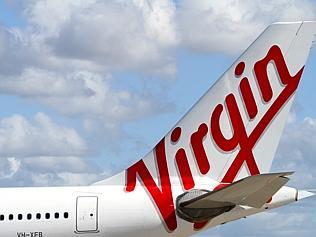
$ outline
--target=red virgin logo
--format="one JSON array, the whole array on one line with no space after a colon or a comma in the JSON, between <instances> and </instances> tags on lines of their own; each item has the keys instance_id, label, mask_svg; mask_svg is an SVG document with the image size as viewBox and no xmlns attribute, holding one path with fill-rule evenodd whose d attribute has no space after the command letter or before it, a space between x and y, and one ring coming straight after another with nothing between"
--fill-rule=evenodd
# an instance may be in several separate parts
<instances>
[{"instance_id":1,"label":"red virgin logo","mask_svg":"<svg viewBox=\"0 0 316 237\"><path fill-rule=\"evenodd\" d=\"M193 156L202 175L206 175L212 168L211 164L212 157L208 157L202 142L209 132L217 147L224 152L230 152L239 147L239 151L220 183L230 183L234 181L243 164L246 164L251 175L259 174L260 170L253 154L253 149L256 144L269 125L296 90L298 86L304 67L291 77L282 53L278 46L274 45L269 50L266 56L262 59L255 63L253 68L255 76L261 96L264 102L271 104L269 108L259 121L250 134L248 135L234 94L228 94L223 103L217 105L210 115L210 120L209 124L203 123L198 126L196 132L190 135L190 141L193 152ZM135 190L137 177L148 191L165 225L167 231L172 232L177 228L177 222L169 172L165 148L165 139L162 139L155 148L154 152L155 154L159 180L160 185L157 185L142 159L126 170L126 191L131 192ZM192 175L185 149L181 148L177 150L175 157L175 162L179 172L179 177L185 190L189 190L195 187L195 182ZM249 119L253 119L257 116L258 112L257 102L255 100L251 86L247 77L243 77L239 85L240 94L247 114ZM267 67L270 62L273 62L283 87L282 91L272 103L273 91L268 76ZM232 138L226 138L223 134L220 124L221 115L225 107L227 110L229 119L232 126ZM181 128L177 127L172 131L171 138L172 143L177 143L181 137ZM242 77L246 64L241 62L235 67L235 73L236 77ZM194 224L195 229L202 228L206 223Z\"/></svg>"}]
</instances>

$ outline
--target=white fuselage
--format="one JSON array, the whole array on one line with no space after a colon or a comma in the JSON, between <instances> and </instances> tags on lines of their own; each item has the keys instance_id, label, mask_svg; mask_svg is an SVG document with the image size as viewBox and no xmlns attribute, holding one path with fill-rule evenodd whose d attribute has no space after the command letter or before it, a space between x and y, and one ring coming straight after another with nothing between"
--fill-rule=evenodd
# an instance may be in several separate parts
<instances>
[{"instance_id":1,"label":"white fuselage","mask_svg":"<svg viewBox=\"0 0 316 237\"><path fill-rule=\"evenodd\" d=\"M177 217L178 227L173 233L167 232L153 204L144 190L140 189L136 192L132 193L126 193L123 186L115 185L117 186L97 186L75 187L41 188L6 188L0 189L0 236L11 237L69 237L73 236L90 237L94 236L113 237L123 237L127 236L131 237L178 236L188 236L195 233L191 224ZM284 187L275 195L272 202L259 209L238 206L231 211L213 219L204 229L221 224L263 211L267 208L274 208L295 201L296 195L296 190L291 188Z\"/></svg>"}]
</instances>

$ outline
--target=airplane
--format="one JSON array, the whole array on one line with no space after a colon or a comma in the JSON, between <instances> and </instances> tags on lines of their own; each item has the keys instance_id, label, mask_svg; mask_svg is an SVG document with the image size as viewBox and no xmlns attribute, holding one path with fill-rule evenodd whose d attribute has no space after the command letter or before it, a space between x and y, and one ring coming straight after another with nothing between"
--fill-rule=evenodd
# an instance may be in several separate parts
<instances>
[{"instance_id":1,"label":"airplane","mask_svg":"<svg viewBox=\"0 0 316 237\"><path fill-rule=\"evenodd\" d=\"M285 186L293 172L270 173L270 168L302 75L316 32L316 22L295 22L275 23L267 27L264 31L200 99L158 143L147 155L123 171L111 177L88 186L68 187L48 187L0 188L0 236L9 237L127 237L185 237L219 225L295 202L314 195L311 191L301 190Z\"/></svg>"}]
</instances>

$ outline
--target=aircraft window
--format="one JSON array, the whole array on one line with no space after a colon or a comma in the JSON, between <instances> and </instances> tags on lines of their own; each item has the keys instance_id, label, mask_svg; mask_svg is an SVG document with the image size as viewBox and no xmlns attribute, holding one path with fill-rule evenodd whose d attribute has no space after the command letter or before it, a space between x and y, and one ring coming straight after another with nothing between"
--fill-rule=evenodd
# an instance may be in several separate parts
<instances>
[{"instance_id":1,"label":"aircraft window","mask_svg":"<svg viewBox=\"0 0 316 237\"><path fill-rule=\"evenodd\" d=\"M59 219L60 217L60 213L57 212L53 214L55 219ZM29 213L26 216L27 221L32 219L32 215L33 214ZM63 215L65 219L67 219L69 218L69 214L68 212L64 212ZM8 216L8 220L12 220L14 219L14 215L13 214L9 214ZM36 213L36 219L40 220L41 218L41 213ZM23 220L23 216L22 214L18 214L17 217L18 220ZM45 219L50 219L50 213L45 213ZM5 217L5 215L1 214L0 217L0 221L4 221Z\"/></svg>"}]
</instances>

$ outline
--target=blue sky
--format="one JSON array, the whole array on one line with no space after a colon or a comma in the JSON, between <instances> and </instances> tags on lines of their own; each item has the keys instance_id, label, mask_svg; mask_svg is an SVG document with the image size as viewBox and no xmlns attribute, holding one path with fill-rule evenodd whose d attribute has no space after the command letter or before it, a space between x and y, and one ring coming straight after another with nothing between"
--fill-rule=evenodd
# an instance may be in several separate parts
<instances>
[{"instance_id":1,"label":"blue sky","mask_svg":"<svg viewBox=\"0 0 316 237\"><path fill-rule=\"evenodd\" d=\"M133 1L53 1L37 0L33 1L0 1L0 8L0 127L0 186L84 185L109 176L121 170L147 153L156 143L213 83L266 26L275 21L316 20L316 2L296 0L286 1L194 1L190 0L176 1L137 0ZM295 167L297 173L293 178L292 184L304 188L314 187L316 172L312 168L316 163L314 159L316 143L316 85L315 81L316 51L315 47L311 53L292 113L293 121L289 122L279 148L274 166L274 170L287 170ZM304 229L303 237L315 232L315 200L312 199L279 211L261 215L218 228L200 235L231 236L259 236L263 234L273 236L296 236L299 230ZM284 223L274 227L273 219Z\"/></svg>"}]
</instances>

